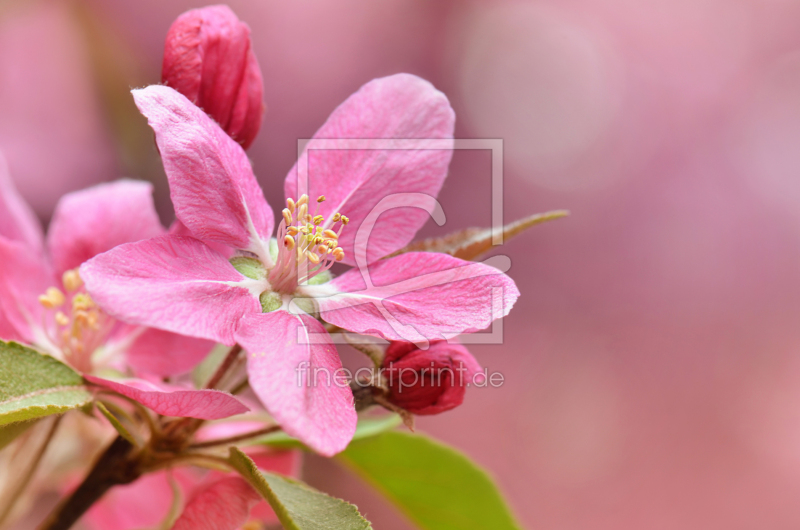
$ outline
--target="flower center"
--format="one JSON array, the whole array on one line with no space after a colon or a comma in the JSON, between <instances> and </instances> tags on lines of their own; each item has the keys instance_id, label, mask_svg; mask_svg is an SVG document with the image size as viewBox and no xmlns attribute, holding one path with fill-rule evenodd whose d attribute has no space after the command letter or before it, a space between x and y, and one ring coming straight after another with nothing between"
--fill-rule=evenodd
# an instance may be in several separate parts
<instances>
[{"instance_id":1,"label":"flower center","mask_svg":"<svg viewBox=\"0 0 800 530\"><path fill-rule=\"evenodd\" d=\"M325 201L324 195L318 198L314 214L309 211L309 197L304 194L296 202L291 198L287 199L287 208L282 210L283 218L277 232L278 253L275 265L269 273L268 280L273 290L280 293L293 293L299 284L310 282L316 277L321 279L334 263L344 258L344 251L338 244L338 239L344 227L350 221L347 217L337 212L332 216L330 228L324 228L326 221L323 215L318 214L320 204Z\"/></svg>"},{"instance_id":2,"label":"flower center","mask_svg":"<svg viewBox=\"0 0 800 530\"><path fill-rule=\"evenodd\" d=\"M81 372L92 372L91 357L95 350L104 344L113 326L115 321L99 308L85 290L77 269L64 272L62 279L64 291L56 287L50 287L39 299L40 304L54 313L55 327L44 325L49 340L62 352L66 361Z\"/></svg>"}]
</instances>

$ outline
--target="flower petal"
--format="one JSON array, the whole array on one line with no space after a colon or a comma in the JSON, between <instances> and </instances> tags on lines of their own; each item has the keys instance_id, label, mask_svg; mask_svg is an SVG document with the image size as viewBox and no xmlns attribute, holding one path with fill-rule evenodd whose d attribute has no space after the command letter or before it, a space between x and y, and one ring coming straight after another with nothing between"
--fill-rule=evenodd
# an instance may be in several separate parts
<instances>
[{"instance_id":1,"label":"flower petal","mask_svg":"<svg viewBox=\"0 0 800 530\"><path fill-rule=\"evenodd\" d=\"M261 307L256 294L247 289L257 281L247 279L235 270L225 258L194 238L167 235L144 241L122 245L90 260L81 266L80 273L90 294L107 313L126 322L153 327L185 335L217 341L229 345L234 344L233 332L240 318L248 312L260 312Z\"/></svg>"},{"instance_id":2,"label":"flower petal","mask_svg":"<svg viewBox=\"0 0 800 530\"><path fill-rule=\"evenodd\" d=\"M199 239L221 242L239 249L248 250L268 259L268 241L272 233L274 222L273 214L253 174L250 163L242 147L233 140L204 112L175 90L165 86L154 85L132 92L137 105L156 133L156 140L169 182L171 195L177 218Z\"/></svg>"},{"instance_id":3,"label":"flower petal","mask_svg":"<svg viewBox=\"0 0 800 530\"><path fill-rule=\"evenodd\" d=\"M322 455L331 456L344 449L354 434L357 420L352 393L345 379L338 353L326 331L317 320L307 315L294 315L282 310L269 313L251 314L244 317L236 334L237 341L248 351L248 374L251 387L270 413L286 432L294 436Z\"/></svg>"},{"instance_id":4,"label":"flower petal","mask_svg":"<svg viewBox=\"0 0 800 530\"><path fill-rule=\"evenodd\" d=\"M57 275L79 266L85 261L118 245L158 236L165 233L155 209L152 196L153 185L145 181L121 180L115 182L102 184L63 196L56 207L47 240Z\"/></svg>"},{"instance_id":5,"label":"flower petal","mask_svg":"<svg viewBox=\"0 0 800 530\"><path fill-rule=\"evenodd\" d=\"M235 255L236 253L235 249L225 244L209 240L204 241L204 243L210 248L226 258L229 259ZM194 237L187 227L177 219L175 219L168 229L168 233L172 235L190 237Z\"/></svg>"},{"instance_id":6,"label":"flower petal","mask_svg":"<svg viewBox=\"0 0 800 530\"><path fill-rule=\"evenodd\" d=\"M159 414L167 416L186 417L208 420L222 419L251 410L234 396L222 391L205 389L201 390L186 389L167 385L162 383L158 384L141 379L127 379L114 381L85 374L85 379L94 384L114 391L132 399L144 405Z\"/></svg>"},{"instance_id":7,"label":"flower petal","mask_svg":"<svg viewBox=\"0 0 800 530\"><path fill-rule=\"evenodd\" d=\"M43 234L41 226L33 211L20 195L16 189L10 176L5 158L0 153L0 236L15 241L22 242L37 252L41 252L43 248Z\"/></svg>"},{"instance_id":8,"label":"flower petal","mask_svg":"<svg viewBox=\"0 0 800 530\"><path fill-rule=\"evenodd\" d=\"M56 285L54 276L47 262L41 254L23 242L10 240L0 237L0 337L9 340L22 340L29 343L37 343L44 338L42 331L44 309L38 301L38 297L46 292L48 287Z\"/></svg>"},{"instance_id":9,"label":"flower petal","mask_svg":"<svg viewBox=\"0 0 800 530\"><path fill-rule=\"evenodd\" d=\"M230 476L221 479L196 493L172 528L172 530L236 530L240 528L248 521L251 508L261 500L261 496L241 477Z\"/></svg>"},{"instance_id":10,"label":"flower petal","mask_svg":"<svg viewBox=\"0 0 800 530\"><path fill-rule=\"evenodd\" d=\"M325 194L327 200L320 206L320 213L329 221L334 212L340 212L351 219L340 238L340 244L345 251L345 263L354 264L355 238L358 230L371 211L386 197L403 193L427 195L428 201L413 199L387 209L369 230L368 262L373 261L405 246L428 218L443 183L452 154L452 143L455 115L445 95L434 88L429 82L409 74L400 74L370 81L338 107L318 131L285 181L286 196L297 198L298 194L307 193L313 199ZM361 147L367 139L413 139L415 143L408 145L398 143L391 149L375 149L374 141Z\"/></svg>"},{"instance_id":11,"label":"flower petal","mask_svg":"<svg viewBox=\"0 0 800 530\"><path fill-rule=\"evenodd\" d=\"M133 341L127 349L128 364L138 373L145 373L166 376L182 374L190 371L206 357L215 344L211 341L190 337L153 328L145 328Z\"/></svg>"},{"instance_id":12,"label":"flower petal","mask_svg":"<svg viewBox=\"0 0 800 530\"><path fill-rule=\"evenodd\" d=\"M451 338L457 335L486 328L496 319L507 315L519 295L514 282L500 270L483 263L467 262L445 254L418 252L411 252L378 262L361 271L354 268L326 285L304 288L317 299L323 319L342 328L360 333L375 335L391 340L403 340L411 342ZM327 297L320 297L326 289L340 291Z\"/></svg>"}]
</instances>

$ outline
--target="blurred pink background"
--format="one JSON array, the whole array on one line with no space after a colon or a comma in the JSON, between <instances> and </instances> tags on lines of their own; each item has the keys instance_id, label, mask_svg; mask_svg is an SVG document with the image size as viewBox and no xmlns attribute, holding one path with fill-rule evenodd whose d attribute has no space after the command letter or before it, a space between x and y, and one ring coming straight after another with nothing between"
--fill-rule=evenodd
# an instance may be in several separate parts
<instances>
[{"instance_id":1,"label":"blurred pink background","mask_svg":"<svg viewBox=\"0 0 800 530\"><path fill-rule=\"evenodd\" d=\"M501 389L472 389L460 410L419 420L420 428L464 450L493 473L525 527L543 529L792 529L800 527L800 118L800 4L786 0L642 0L506 2L325 0L296 2L242 0L229 3L249 26L265 79L267 112L261 133L249 152L271 204L282 202L282 180L296 156L297 138L309 138L338 103L371 78L403 71L426 77L449 96L458 117L457 137L505 140L505 221L538 211L567 207L572 217L536 228L496 251L509 255L522 298L505 322L505 344L470 348L484 365L507 376ZM171 215L165 183L148 130L126 93L127 87L158 82L165 31L179 12L205 4L186 1L38 1L0 4L0 146L23 193L45 220L61 193L124 175L154 180L165 220ZM490 153L457 152L441 200L449 219L445 227L428 226L423 236L490 224ZM330 462L312 458L305 464L309 481L358 505L379 529L411 528L390 506Z\"/></svg>"}]
</instances>

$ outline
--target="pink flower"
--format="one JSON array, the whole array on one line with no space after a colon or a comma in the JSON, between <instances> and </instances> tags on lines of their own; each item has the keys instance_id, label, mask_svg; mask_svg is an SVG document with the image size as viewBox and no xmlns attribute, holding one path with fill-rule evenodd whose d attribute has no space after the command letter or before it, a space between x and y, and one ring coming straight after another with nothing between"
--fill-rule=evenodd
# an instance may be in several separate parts
<instances>
[{"instance_id":1,"label":"pink flower","mask_svg":"<svg viewBox=\"0 0 800 530\"><path fill-rule=\"evenodd\" d=\"M162 81L184 95L194 103L206 111L225 131L246 149L252 142L259 131L264 107L262 100L263 89L260 68L251 47L249 27L238 19L229 7L223 4L188 11L179 16L169 29L165 43L162 71Z\"/></svg>"},{"instance_id":2,"label":"pink flower","mask_svg":"<svg viewBox=\"0 0 800 530\"><path fill-rule=\"evenodd\" d=\"M441 413L459 406L463 401L467 386L472 381L472 377L480 371L480 365L464 346L443 341L433 342L428 350L421 350L411 342L392 342L387 349L382 372L387 382L389 393L388 398L390 402L414 414L421 415L429 415Z\"/></svg>"},{"instance_id":3,"label":"pink flower","mask_svg":"<svg viewBox=\"0 0 800 530\"><path fill-rule=\"evenodd\" d=\"M16 191L0 158L0 339L27 343L71 365L85 375L107 366L122 370L162 376L183 373L191 369L208 353L212 345L209 341L122 323L106 314L86 292L77 269L84 261L117 245L165 234L152 203L152 187L149 183L123 180L64 195L57 206L46 241L37 219ZM249 409L230 394L208 390L198 391L162 385L144 392L138 390L146 381L132 380L118 383L86 375L94 384L114 389L137 400L163 414L215 419L245 412Z\"/></svg>"},{"instance_id":4,"label":"pink flower","mask_svg":"<svg viewBox=\"0 0 800 530\"><path fill-rule=\"evenodd\" d=\"M454 115L445 96L418 77L403 74L370 81L336 109L314 138L423 138L439 140L439 149L345 149L307 150L286 178L287 208L272 242L274 220L242 148L186 98L168 87L154 86L132 92L137 104L153 128L166 170L177 217L195 237L166 236L120 246L87 262L80 268L90 293L114 316L136 323L231 344L239 342L248 352L248 372L251 386L270 413L286 430L322 454L331 455L345 448L357 424L352 394L340 371L342 364L322 322L392 340L423 342L483 329L508 312L519 294L512 280L493 267L434 253L408 253L380 260L408 243L433 209L451 157ZM361 266L332 279L328 269L337 261ZM230 260L202 242L224 243L238 251ZM304 194L296 201L298 186L305 186L314 201Z\"/></svg>"}]
</instances>

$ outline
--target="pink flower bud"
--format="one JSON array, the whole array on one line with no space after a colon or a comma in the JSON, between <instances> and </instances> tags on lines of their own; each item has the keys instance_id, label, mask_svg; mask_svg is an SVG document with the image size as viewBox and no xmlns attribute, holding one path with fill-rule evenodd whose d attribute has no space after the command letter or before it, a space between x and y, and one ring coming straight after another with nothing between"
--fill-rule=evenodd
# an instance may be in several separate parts
<instances>
[{"instance_id":1,"label":"pink flower bud","mask_svg":"<svg viewBox=\"0 0 800 530\"><path fill-rule=\"evenodd\" d=\"M416 415L426 415L437 414L455 408L463 402L466 387L476 373L480 372L481 367L464 346L443 341L432 342L428 350L421 350L412 343L402 342L392 342L387 349L383 364L384 373L389 389L388 401Z\"/></svg>"},{"instance_id":2,"label":"pink flower bud","mask_svg":"<svg viewBox=\"0 0 800 530\"><path fill-rule=\"evenodd\" d=\"M181 93L211 116L227 133L245 148L251 144L259 130L264 107L262 101L263 86L261 72L251 47L249 27L244 23L225 5L216 5L185 12L177 18L170 28L166 38L162 71L162 82Z\"/></svg>"}]
</instances>

